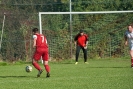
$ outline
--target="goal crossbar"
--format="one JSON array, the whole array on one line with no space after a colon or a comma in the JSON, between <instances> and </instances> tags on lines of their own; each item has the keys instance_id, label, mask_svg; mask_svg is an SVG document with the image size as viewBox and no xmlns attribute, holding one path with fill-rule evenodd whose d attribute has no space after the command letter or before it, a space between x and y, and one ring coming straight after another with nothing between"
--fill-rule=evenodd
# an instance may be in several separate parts
<instances>
[{"instance_id":1,"label":"goal crossbar","mask_svg":"<svg viewBox=\"0 0 133 89\"><path fill-rule=\"evenodd\" d=\"M86 12L39 12L39 23L40 33L42 33L42 28L41 15L44 14L104 14L102 13L106 14L113 13L111 14L116 13L132 13L133 11L133 10L129 10L127 11L100 11Z\"/></svg>"},{"instance_id":2,"label":"goal crossbar","mask_svg":"<svg viewBox=\"0 0 133 89\"><path fill-rule=\"evenodd\" d=\"M39 15L44 14L97 14L110 13L129 13L133 12L133 10L128 10L130 11L100 11L86 12L39 12Z\"/></svg>"}]
</instances>

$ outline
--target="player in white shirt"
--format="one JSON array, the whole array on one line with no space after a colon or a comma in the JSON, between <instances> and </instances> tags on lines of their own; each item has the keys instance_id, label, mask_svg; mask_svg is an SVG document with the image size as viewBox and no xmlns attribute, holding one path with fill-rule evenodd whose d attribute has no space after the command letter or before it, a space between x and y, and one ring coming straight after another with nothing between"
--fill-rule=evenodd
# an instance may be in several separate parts
<instances>
[{"instance_id":1,"label":"player in white shirt","mask_svg":"<svg viewBox=\"0 0 133 89\"><path fill-rule=\"evenodd\" d=\"M128 29L125 34L125 45L128 45L129 47L129 52L131 59L131 68L133 68L133 22L132 24L128 25Z\"/></svg>"}]
</instances>

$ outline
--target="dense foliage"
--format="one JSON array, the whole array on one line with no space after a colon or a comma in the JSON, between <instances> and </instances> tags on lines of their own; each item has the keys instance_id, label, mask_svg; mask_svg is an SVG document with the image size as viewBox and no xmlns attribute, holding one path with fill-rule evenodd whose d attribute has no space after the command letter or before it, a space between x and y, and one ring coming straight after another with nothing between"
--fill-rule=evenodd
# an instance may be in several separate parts
<instances>
[{"instance_id":1,"label":"dense foliage","mask_svg":"<svg viewBox=\"0 0 133 89\"><path fill-rule=\"evenodd\" d=\"M0 20L1 23L0 26L2 29L3 23L3 18L4 14L6 16L5 23L3 38L1 51L1 60L7 60L11 61L18 60L27 60L31 58L32 52L32 36L31 29L34 27L39 27L38 18L38 12L69 12L70 8L69 7L69 0L5 0L0 0L1 7ZM79 29L85 29L87 33L88 34L89 34L91 39L90 40L89 53L89 57L94 57L98 56L102 57L107 55L114 56L117 54L120 56L125 52L123 49L123 45L121 45L123 42L122 37L127 25L133 21L133 17L132 13L126 13L124 14L98 14L100 15L93 14L89 15L85 14L83 15L77 14L79 15L73 15L72 22L72 34L70 35L74 36L77 33ZM50 45L50 52L54 58L61 59L71 58L70 57L70 45L74 46L70 43L71 36L70 38L70 36L69 15L47 15L42 18L43 24L44 33L48 33L45 35L48 37L48 41L51 42ZM78 0L71 0L72 6L72 11L75 12L79 12L100 11L114 11L133 10L133 1L131 0ZM56 43L51 43L57 38ZM109 46L111 45L111 51L109 47ZM109 55L107 52L110 51ZM115 40L110 40L112 39L117 39ZM116 41L118 42L116 46ZM71 50L74 52L74 49ZM1 33L2 33L1 29L0 32ZM107 37L111 36L111 38ZM93 38L95 37L96 39Z\"/></svg>"}]
</instances>

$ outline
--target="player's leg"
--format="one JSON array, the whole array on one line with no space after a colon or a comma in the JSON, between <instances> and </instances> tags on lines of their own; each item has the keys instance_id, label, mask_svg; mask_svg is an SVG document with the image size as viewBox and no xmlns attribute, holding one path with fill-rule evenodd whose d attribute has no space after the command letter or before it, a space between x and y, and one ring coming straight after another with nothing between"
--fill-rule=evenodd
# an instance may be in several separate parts
<instances>
[{"instance_id":1,"label":"player's leg","mask_svg":"<svg viewBox=\"0 0 133 89\"><path fill-rule=\"evenodd\" d=\"M50 77L50 66L48 65L48 61L44 61L44 65L46 72L47 72L46 77Z\"/></svg>"},{"instance_id":2,"label":"player's leg","mask_svg":"<svg viewBox=\"0 0 133 89\"><path fill-rule=\"evenodd\" d=\"M41 54L40 54L36 52L35 52L33 56L32 63L32 64L38 71L37 77L41 77L40 76L43 71L38 63L38 59L39 61L41 57Z\"/></svg>"},{"instance_id":3,"label":"player's leg","mask_svg":"<svg viewBox=\"0 0 133 89\"><path fill-rule=\"evenodd\" d=\"M84 55L84 63L88 64L87 59L87 49L82 48Z\"/></svg>"},{"instance_id":4,"label":"player's leg","mask_svg":"<svg viewBox=\"0 0 133 89\"><path fill-rule=\"evenodd\" d=\"M40 55L35 52L35 54L33 56L32 60L32 64L37 70L41 70L41 68L39 64L38 65L38 60L40 60Z\"/></svg>"},{"instance_id":5,"label":"player's leg","mask_svg":"<svg viewBox=\"0 0 133 89\"><path fill-rule=\"evenodd\" d=\"M32 65L38 70L38 71L37 77L41 77L39 76L41 75L43 71L38 63L38 62L33 59Z\"/></svg>"},{"instance_id":6,"label":"player's leg","mask_svg":"<svg viewBox=\"0 0 133 89\"><path fill-rule=\"evenodd\" d=\"M42 56L43 60L43 64L47 73L46 77L50 77L50 67L48 63L49 61L48 62L49 58L49 55L47 50Z\"/></svg>"},{"instance_id":7,"label":"player's leg","mask_svg":"<svg viewBox=\"0 0 133 89\"><path fill-rule=\"evenodd\" d=\"M130 50L131 62L131 66L133 69L133 50Z\"/></svg>"},{"instance_id":8,"label":"player's leg","mask_svg":"<svg viewBox=\"0 0 133 89\"><path fill-rule=\"evenodd\" d=\"M41 68L37 61L34 59L32 59L32 64L37 70L41 70Z\"/></svg>"},{"instance_id":9,"label":"player's leg","mask_svg":"<svg viewBox=\"0 0 133 89\"><path fill-rule=\"evenodd\" d=\"M76 63L74 64L78 64L78 60L79 54L81 47L77 45L76 48L76 61L75 59Z\"/></svg>"}]
</instances>

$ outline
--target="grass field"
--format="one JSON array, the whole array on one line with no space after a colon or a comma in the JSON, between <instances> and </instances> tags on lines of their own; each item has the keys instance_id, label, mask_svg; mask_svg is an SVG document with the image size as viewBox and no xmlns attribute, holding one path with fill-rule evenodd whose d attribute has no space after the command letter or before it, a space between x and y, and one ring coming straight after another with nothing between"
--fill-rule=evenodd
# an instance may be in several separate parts
<instances>
[{"instance_id":1,"label":"grass field","mask_svg":"<svg viewBox=\"0 0 133 89\"><path fill-rule=\"evenodd\" d=\"M114 59L108 60L103 59L99 60L89 60L89 64L85 64L84 65L83 60L80 60L79 64L77 65L74 64L74 60L69 61L55 62L50 62L49 64L51 68L51 77L49 78L45 78L46 74L46 72L44 71L40 78L36 78L37 71L33 66L33 71L29 73L26 73L25 70L25 66L31 64L17 63L18 64L2 65L0 67L0 89L133 89L133 68L130 68L130 60L126 59ZM43 69L42 63L41 66Z\"/></svg>"}]
</instances>

